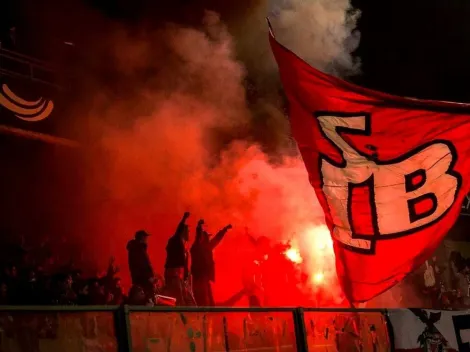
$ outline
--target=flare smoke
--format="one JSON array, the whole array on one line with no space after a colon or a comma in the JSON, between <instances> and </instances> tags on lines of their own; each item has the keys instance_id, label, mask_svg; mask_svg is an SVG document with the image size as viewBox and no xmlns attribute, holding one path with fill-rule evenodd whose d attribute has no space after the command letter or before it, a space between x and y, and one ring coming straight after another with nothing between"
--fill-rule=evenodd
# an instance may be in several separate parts
<instances>
[{"instance_id":1,"label":"flare smoke","mask_svg":"<svg viewBox=\"0 0 470 352\"><path fill-rule=\"evenodd\" d=\"M359 32L355 31L360 12L352 8L349 0L270 0L270 9L272 21L275 26L275 34L278 40L311 65L325 72L339 76L349 76L359 73L360 61L351 55L359 44Z\"/></svg>"},{"instance_id":2,"label":"flare smoke","mask_svg":"<svg viewBox=\"0 0 470 352\"><path fill-rule=\"evenodd\" d=\"M193 227L199 218L204 218L212 233L230 222L235 227L216 251L217 275L215 293L218 300L223 300L241 288L241 266L232 265L249 256L250 246L243 233L246 225L255 236L265 235L276 241L293 240L302 250L304 261L312 268L323 270L332 296L340 296L331 287L337 287L332 253L317 257L315 252L316 228L322 226L323 216L300 157L287 148L289 134L279 93L278 74L268 45L265 1L251 1L249 11L237 0L235 15L221 11L228 24L228 31L215 12L206 12L200 30L179 24L162 24L133 28L112 25L88 29L94 35L86 35L88 48L80 59L80 79L84 90L76 99L73 127L79 135L86 131L87 184L79 192L88 210L88 218L77 221L76 234L87 253L86 260L104 266L108 255L115 255L122 268L126 267L125 244L136 230L143 228L151 233L150 253L157 271L162 271L166 241L172 235L181 215L188 209L192 214L190 223ZM356 72L359 64L350 56L358 41L357 35L351 36L358 15L346 16L351 7L347 1L306 1L294 0L286 5L276 1L270 5L276 37L284 44L319 69L339 74ZM252 97L247 92L247 81L253 82L255 93Z\"/></svg>"}]
</instances>

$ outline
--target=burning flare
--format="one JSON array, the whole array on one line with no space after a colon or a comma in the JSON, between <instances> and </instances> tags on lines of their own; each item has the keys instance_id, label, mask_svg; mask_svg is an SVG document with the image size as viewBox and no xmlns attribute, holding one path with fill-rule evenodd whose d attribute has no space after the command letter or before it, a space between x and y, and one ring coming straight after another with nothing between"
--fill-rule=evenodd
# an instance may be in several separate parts
<instances>
[{"instance_id":1,"label":"burning flare","mask_svg":"<svg viewBox=\"0 0 470 352\"><path fill-rule=\"evenodd\" d=\"M303 262L303 258L301 256L300 251L296 248L292 247L288 249L284 252L284 253L289 260L296 264L299 264Z\"/></svg>"},{"instance_id":2,"label":"burning flare","mask_svg":"<svg viewBox=\"0 0 470 352\"><path fill-rule=\"evenodd\" d=\"M334 254L333 247L333 242L328 228L324 225L310 225L305 226L303 230L298 232L297 238L294 239L299 245L291 248L286 252L286 256L292 261L296 263L303 263L303 271L308 274L310 285L315 288L321 285L337 286ZM302 248L301 252L296 248Z\"/></svg>"}]
</instances>

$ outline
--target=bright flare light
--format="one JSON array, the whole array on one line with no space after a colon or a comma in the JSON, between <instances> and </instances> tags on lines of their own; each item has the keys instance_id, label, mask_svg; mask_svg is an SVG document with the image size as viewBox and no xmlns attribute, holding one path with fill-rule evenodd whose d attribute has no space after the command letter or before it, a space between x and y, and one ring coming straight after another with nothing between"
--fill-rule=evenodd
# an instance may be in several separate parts
<instances>
[{"instance_id":1,"label":"bright flare light","mask_svg":"<svg viewBox=\"0 0 470 352\"><path fill-rule=\"evenodd\" d=\"M317 284L322 284L324 280L324 276L323 272L319 272L315 273L315 274L313 278L313 281Z\"/></svg>"},{"instance_id":2,"label":"bright flare light","mask_svg":"<svg viewBox=\"0 0 470 352\"><path fill-rule=\"evenodd\" d=\"M333 251L333 242L331 238L330 233L327 227L325 226L319 226L309 230L311 231L310 236L314 236L315 242L315 246L318 251L325 251L328 253L332 253Z\"/></svg>"},{"instance_id":3,"label":"bright flare light","mask_svg":"<svg viewBox=\"0 0 470 352\"><path fill-rule=\"evenodd\" d=\"M296 264L298 264L302 263L303 260L301 256L299 251L295 248L292 247L288 249L285 252L286 257L291 261Z\"/></svg>"},{"instance_id":4,"label":"bright flare light","mask_svg":"<svg viewBox=\"0 0 470 352\"><path fill-rule=\"evenodd\" d=\"M335 266L335 261L332 238L328 229L325 225L311 225L305 227L303 231L298 232L300 234L299 240L300 248L306 249L302 251L304 262L306 265L305 269L309 275L309 280L314 290L327 285L329 289L328 295L336 296L342 293L337 281Z\"/></svg>"}]
</instances>

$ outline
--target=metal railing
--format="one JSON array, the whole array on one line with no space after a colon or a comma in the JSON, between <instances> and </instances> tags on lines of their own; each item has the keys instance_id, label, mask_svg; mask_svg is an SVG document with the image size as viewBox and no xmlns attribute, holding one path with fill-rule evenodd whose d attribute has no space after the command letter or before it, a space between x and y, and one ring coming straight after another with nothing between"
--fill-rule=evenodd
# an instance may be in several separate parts
<instances>
[{"instance_id":1,"label":"metal railing","mask_svg":"<svg viewBox=\"0 0 470 352\"><path fill-rule=\"evenodd\" d=\"M352 313L365 314L373 313L385 317L386 310L350 309L272 308L244 308L210 307L199 308L193 307L160 307L126 306L22 306L0 306L0 315L23 316L36 316L48 314L59 314L74 315L74 313L108 313L113 315L115 339L118 352L128 352L133 351L133 334L137 324L135 316L141 316L145 313L149 313L146 325L152 325L151 318L157 318L169 313L183 317L184 313L194 314L199 313L204 316L203 321L207 315L225 314L221 320L225 338L223 350L226 352L233 351L228 342L228 330L227 325L231 320L230 316L236 316L232 313L245 313L245 316L260 316L260 312L266 314L265 318L273 320L272 316L283 314L293 325L295 338L289 347L291 351L307 352L309 348L305 322L305 314L315 313L319 316L323 313L332 314L348 314ZM269 346L261 348L243 349L243 351L250 351L265 350L280 351L279 346ZM204 352L221 349L207 349L204 341ZM202 335L206 340L207 330Z\"/></svg>"},{"instance_id":2,"label":"metal railing","mask_svg":"<svg viewBox=\"0 0 470 352\"><path fill-rule=\"evenodd\" d=\"M9 50L2 47L2 43L0 41L0 76L6 76L14 78L26 79L35 82L59 88L59 87L55 82L55 70L46 63L33 57L22 54L15 51Z\"/></svg>"}]
</instances>

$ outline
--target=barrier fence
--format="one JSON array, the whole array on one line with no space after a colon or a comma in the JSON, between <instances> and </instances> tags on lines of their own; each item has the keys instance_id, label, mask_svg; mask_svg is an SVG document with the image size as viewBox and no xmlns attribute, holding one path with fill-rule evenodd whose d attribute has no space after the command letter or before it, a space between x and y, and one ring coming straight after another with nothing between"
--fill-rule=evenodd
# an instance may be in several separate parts
<instances>
[{"instance_id":1,"label":"barrier fence","mask_svg":"<svg viewBox=\"0 0 470 352\"><path fill-rule=\"evenodd\" d=\"M102 307L91 306L89 307L0 307L0 352L52 352L57 351L78 352L93 351L126 352L130 351L141 352L153 351L157 352L241 352L274 351L278 352L315 351L391 351L387 324L384 311L376 310L311 309L293 308L253 309L226 308L150 307L118 306Z\"/></svg>"},{"instance_id":2,"label":"barrier fence","mask_svg":"<svg viewBox=\"0 0 470 352\"><path fill-rule=\"evenodd\" d=\"M25 79L47 85L53 86L59 89L59 86L54 83L55 79L55 70L51 67L47 63L30 56L22 54L16 51L8 50L2 47L2 43L0 41L0 76L3 75L15 78Z\"/></svg>"}]
</instances>

